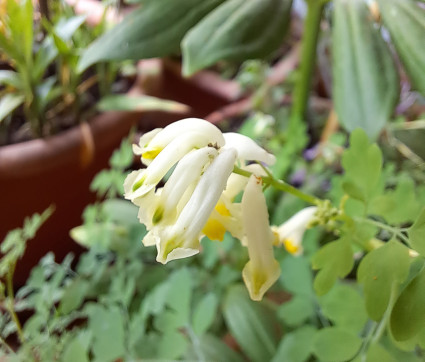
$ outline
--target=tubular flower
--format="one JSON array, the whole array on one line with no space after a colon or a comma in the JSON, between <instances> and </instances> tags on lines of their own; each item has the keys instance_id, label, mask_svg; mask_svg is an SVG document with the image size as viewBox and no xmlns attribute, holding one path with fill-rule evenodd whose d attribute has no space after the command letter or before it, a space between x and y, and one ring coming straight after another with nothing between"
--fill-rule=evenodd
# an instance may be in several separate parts
<instances>
[{"instance_id":1,"label":"tubular flower","mask_svg":"<svg viewBox=\"0 0 425 362\"><path fill-rule=\"evenodd\" d=\"M274 226L272 228L275 238L275 245L283 244L288 252L294 255L299 255L303 253L302 240L303 236L310 223L314 220L314 217L317 210L317 206L312 206L303 209L297 213L284 223L278 227Z\"/></svg>"},{"instance_id":2,"label":"tubular flower","mask_svg":"<svg viewBox=\"0 0 425 362\"><path fill-rule=\"evenodd\" d=\"M134 153L140 156L147 168L130 173L124 182L125 197L140 207L138 216L140 221L146 225L148 233L143 240L144 245L157 245L157 262L166 263L171 260L190 256L199 252L200 241L205 235L214 240L221 240L227 229L236 237L242 238L243 232L240 220L241 206L233 202L235 197L246 186L247 178L232 174L235 163L247 160L258 160L262 162L274 162L274 156L268 153L247 137L229 136L210 123L201 119L189 118L174 123L164 128L151 131L142 136L138 145L133 146ZM174 169L162 188L158 185L174 166Z\"/></svg>"},{"instance_id":3,"label":"tubular flower","mask_svg":"<svg viewBox=\"0 0 425 362\"><path fill-rule=\"evenodd\" d=\"M278 262L274 259L273 250L273 235L269 223L269 217L266 203L264 195L262 191L262 183L261 178L252 175L249 180L242 199L242 221L247 242L247 246L250 259L243 269L242 274L245 283L249 292L251 299L260 301L264 294L274 283L280 277L280 267Z\"/></svg>"}]
</instances>

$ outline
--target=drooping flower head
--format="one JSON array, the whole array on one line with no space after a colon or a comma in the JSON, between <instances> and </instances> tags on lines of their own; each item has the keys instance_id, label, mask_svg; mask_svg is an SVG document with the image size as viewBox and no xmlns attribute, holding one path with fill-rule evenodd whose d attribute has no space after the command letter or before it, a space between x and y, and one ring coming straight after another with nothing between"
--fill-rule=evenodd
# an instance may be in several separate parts
<instances>
[{"instance_id":1,"label":"drooping flower head","mask_svg":"<svg viewBox=\"0 0 425 362\"><path fill-rule=\"evenodd\" d=\"M157 261L165 264L171 260L191 256L199 252L201 239L205 236L213 240L222 240L225 232L229 231L234 237L239 238L248 249L250 260L244 270L244 278L253 299L259 300L279 275L273 255L272 246L272 233L268 220L268 215L261 186L249 186L252 182L246 177L232 173L235 165L261 176L264 170L258 165L247 165L251 161L257 161L269 166L275 162L275 157L259 146L248 137L234 133L223 133L215 126L205 120L189 118L174 123L164 128L151 131L142 136L138 145L132 148L147 167L129 174L125 181L125 197L140 207L138 216L141 222L146 225L148 232L143 241L144 245L157 245ZM235 202L236 196L244 191L242 203ZM170 176L162 185L166 175ZM256 202L261 204L257 211Z\"/></svg>"}]
</instances>

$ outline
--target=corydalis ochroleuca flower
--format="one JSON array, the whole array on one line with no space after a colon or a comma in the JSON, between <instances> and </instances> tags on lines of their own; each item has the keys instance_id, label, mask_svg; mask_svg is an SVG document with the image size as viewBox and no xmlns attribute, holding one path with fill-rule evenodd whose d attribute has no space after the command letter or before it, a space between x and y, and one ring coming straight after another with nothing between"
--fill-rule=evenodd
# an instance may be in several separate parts
<instances>
[{"instance_id":1,"label":"corydalis ochroleuca flower","mask_svg":"<svg viewBox=\"0 0 425 362\"><path fill-rule=\"evenodd\" d=\"M205 236L212 240L222 240L226 230L241 241L248 249L250 260L244 269L243 276L252 298L259 301L267 289L276 281L280 273L273 255L273 233L270 228L265 200L261 187L261 177L265 171L257 164L247 165L251 160L267 165L275 163L275 157L259 146L252 139L236 133L222 133L217 127L202 119L189 118L174 123L162 129L156 129L143 135L139 143L132 148L147 167L130 173L124 182L125 197L139 207L139 220L146 225L148 232L142 241L146 246L155 245L157 249L157 261L165 264L171 260L191 256L199 252L201 239ZM233 173L234 165L253 173L252 179ZM244 190L242 202L235 202L235 197ZM171 170L171 174L161 188L159 184Z\"/></svg>"}]
</instances>

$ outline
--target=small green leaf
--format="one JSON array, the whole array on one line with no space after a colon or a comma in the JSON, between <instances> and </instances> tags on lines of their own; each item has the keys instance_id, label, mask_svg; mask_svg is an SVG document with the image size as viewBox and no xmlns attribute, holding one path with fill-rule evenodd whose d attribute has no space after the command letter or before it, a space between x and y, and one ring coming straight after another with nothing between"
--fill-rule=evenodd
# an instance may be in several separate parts
<instances>
[{"instance_id":1,"label":"small green leaf","mask_svg":"<svg viewBox=\"0 0 425 362\"><path fill-rule=\"evenodd\" d=\"M89 327L93 334L92 352L97 361L112 361L125 356L125 341L124 318L119 308L115 306L112 306L108 308L101 306L103 305L93 303L87 306L87 310L89 317Z\"/></svg>"},{"instance_id":2,"label":"small green leaf","mask_svg":"<svg viewBox=\"0 0 425 362\"><path fill-rule=\"evenodd\" d=\"M352 131L359 127L365 130L370 139L375 139L385 125L394 110L399 94L399 82L395 65L388 47L374 23L365 3L358 0L335 0L334 7L332 36L333 50L333 75L334 79L333 94L336 111L340 121L347 130Z\"/></svg>"},{"instance_id":3,"label":"small green leaf","mask_svg":"<svg viewBox=\"0 0 425 362\"><path fill-rule=\"evenodd\" d=\"M117 60L132 59L136 60L155 57L161 57L179 52L179 44L185 33L214 8L224 0L182 0L178 1L162 0L142 0L140 8L131 12L116 26L92 43L80 59L78 69L82 71L92 64L104 60Z\"/></svg>"},{"instance_id":4,"label":"small green leaf","mask_svg":"<svg viewBox=\"0 0 425 362\"><path fill-rule=\"evenodd\" d=\"M232 349L214 335L205 334L200 337L199 342L199 348L205 361L214 361L237 362L243 362L245 361L236 351ZM194 361L199 359L199 352L197 353L194 351L190 351L190 353L187 357L186 360Z\"/></svg>"},{"instance_id":5,"label":"small green leaf","mask_svg":"<svg viewBox=\"0 0 425 362\"><path fill-rule=\"evenodd\" d=\"M84 300L84 299L89 288L89 283L83 279L77 278L68 285L65 290L58 309L64 315L68 314L72 311L79 308Z\"/></svg>"},{"instance_id":6,"label":"small green leaf","mask_svg":"<svg viewBox=\"0 0 425 362\"><path fill-rule=\"evenodd\" d=\"M103 98L97 103L97 107L99 110L104 112L109 111L140 111L144 112L151 111L161 111L179 113L187 113L190 109L190 107L181 103L144 95L142 96L112 95Z\"/></svg>"},{"instance_id":7,"label":"small green leaf","mask_svg":"<svg viewBox=\"0 0 425 362\"><path fill-rule=\"evenodd\" d=\"M349 285L337 283L327 294L319 298L319 303L322 309L322 313L336 326L357 332L362 330L367 320L367 314L365 309L364 302L358 291Z\"/></svg>"},{"instance_id":8,"label":"small green leaf","mask_svg":"<svg viewBox=\"0 0 425 362\"><path fill-rule=\"evenodd\" d=\"M411 246L423 256L425 256L425 207L421 212L413 225L409 228L408 233L410 240Z\"/></svg>"},{"instance_id":9,"label":"small green leaf","mask_svg":"<svg viewBox=\"0 0 425 362\"><path fill-rule=\"evenodd\" d=\"M83 342L82 344L78 337L76 337L71 340L66 346L64 350L63 355L61 360L64 362L73 362L77 361L82 362L89 362L89 359L87 351L84 347Z\"/></svg>"},{"instance_id":10,"label":"small green leaf","mask_svg":"<svg viewBox=\"0 0 425 362\"><path fill-rule=\"evenodd\" d=\"M302 256L298 256L296 257L289 255L281 262L281 276L280 280L284 288L291 293L297 295L302 295L306 297L314 297L313 282L313 277L312 272L310 267L310 263L306 257Z\"/></svg>"},{"instance_id":11,"label":"small green leaf","mask_svg":"<svg viewBox=\"0 0 425 362\"><path fill-rule=\"evenodd\" d=\"M0 100L0 123L19 106L24 103L25 99L24 95L18 94L8 93L3 96Z\"/></svg>"},{"instance_id":12,"label":"small green leaf","mask_svg":"<svg viewBox=\"0 0 425 362\"><path fill-rule=\"evenodd\" d=\"M303 296L296 295L289 301L282 304L279 308L277 313L278 317L282 319L284 323L291 327L299 326L303 323L310 318L315 315L315 311L314 306L312 300Z\"/></svg>"},{"instance_id":13,"label":"small green leaf","mask_svg":"<svg viewBox=\"0 0 425 362\"><path fill-rule=\"evenodd\" d=\"M354 265L353 252L350 243L344 238L329 243L320 249L314 256L312 262L313 269L320 269L314 281L314 289L318 295L322 295L328 292L335 283L338 277L341 278L345 277L352 269Z\"/></svg>"},{"instance_id":14,"label":"small green leaf","mask_svg":"<svg viewBox=\"0 0 425 362\"><path fill-rule=\"evenodd\" d=\"M319 330L316 334L314 339L313 352L319 359L320 361L327 362L342 362L351 360L356 354L361 347L362 341L358 336L344 329L337 327L329 327Z\"/></svg>"},{"instance_id":15,"label":"small green leaf","mask_svg":"<svg viewBox=\"0 0 425 362\"><path fill-rule=\"evenodd\" d=\"M379 344L371 344L367 352L366 357L366 362L375 362L379 361L386 362L397 362L397 358L396 360L384 347Z\"/></svg>"},{"instance_id":16,"label":"small green leaf","mask_svg":"<svg viewBox=\"0 0 425 362\"><path fill-rule=\"evenodd\" d=\"M361 262L359 266L357 276L358 282L364 284L364 292L366 303L366 309L370 318L376 321L379 321L388 307L390 300L392 294L397 292L397 288L404 282L408 275L410 263L408 249L397 241L393 240L387 243L383 246L368 253Z\"/></svg>"},{"instance_id":17,"label":"small green leaf","mask_svg":"<svg viewBox=\"0 0 425 362\"><path fill-rule=\"evenodd\" d=\"M424 38L425 34L425 9L416 2L411 0L379 0L378 2L381 12L384 24L389 30L393 42L411 82L424 96L425 94L425 74L423 70L425 69L425 54L423 50L425 46Z\"/></svg>"},{"instance_id":18,"label":"small green leaf","mask_svg":"<svg viewBox=\"0 0 425 362\"><path fill-rule=\"evenodd\" d=\"M283 338L280 343L277 351L275 355L272 360L272 362L288 361L293 362L303 362L308 360L308 358L312 352L314 338L317 332L316 328L309 325L297 329L293 332L286 334Z\"/></svg>"},{"instance_id":19,"label":"small green leaf","mask_svg":"<svg viewBox=\"0 0 425 362\"><path fill-rule=\"evenodd\" d=\"M214 321L216 317L217 308L218 304L218 300L215 294L209 293L201 300L195 308L193 314L192 323L192 327L194 331L197 335L202 335L207 331Z\"/></svg>"},{"instance_id":20,"label":"small green leaf","mask_svg":"<svg viewBox=\"0 0 425 362\"><path fill-rule=\"evenodd\" d=\"M350 147L344 153L342 157L342 164L345 171L343 179L343 188L348 195L367 204L373 195L378 185L380 179L382 167L382 153L376 144L370 144L365 132L361 129L357 129L350 134Z\"/></svg>"},{"instance_id":21,"label":"small green leaf","mask_svg":"<svg viewBox=\"0 0 425 362\"><path fill-rule=\"evenodd\" d=\"M372 200L370 205L369 212L370 214L384 217L386 221L392 224L399 224L407 222L412 222L420 211L420 207L415 190L415 184L413 180L407 176L403 176L398 183L395 190L390 190Z\"/></svg>"},{"instance_id":22,"label":"small green leaf","mask_svg":"<svg viewBox=\"0 0 425 362\"><path fill-rule=\"evenodd\" d=\"M17 72L8 70L0 70L0 85L6 85L11 86L17 89L22 89L23 85L21 74Z\"/></svg>"},{"instance_id":23,"label":"small green leaf","mask_svg":"<svg viewBox=\"0 0 425 362\"><path fill-rule=\"evenodd\" d=\"M421 273L413 279L403 291L394 305L391 316L391 330L394 337L397 341L404 341L415 337L420 331L425 329L425 269L422 269Z\"/></svg>"},{"instance_id":24,"label":"small green leaf","mask_svg":"<svg viewBox=\"0 0 425 362\"><path fill-rule=\"evenodd\" d=\"M183 59L183 74L187 76L192 75L197 71L213 64L219 60L244 60L264 57L268 55L280 46L288 25L292 0L228 0L208 15L189 31L182 41Z\"/></svg>"},{"instance_id":25,"label":"small green leaf","mask_svg":"<svg viewBox=\"0 0 425 362\"><path fill-rule=\"evenodd\" d=\"M262 304L251 301L245 288L239 284L230 288L224 300L223 311L226 324L241 348L251 361L257 362L269 361L275 353L276 349L274 334L275 330L266 309Z\"/></svg>"},{"instance_id":26,"label":"small green leaf","mask_svg":"<svg viewBox=\"0 0 425 362\"><path fill-rule=\"evenodd\" d=\"M188 348L188 341L181 332L173 330L175 331L168 331L162 335L158 347L158 354L156 357L160 359L174 360L179 359L183 356Z\"/></svg>"}]
</instances>

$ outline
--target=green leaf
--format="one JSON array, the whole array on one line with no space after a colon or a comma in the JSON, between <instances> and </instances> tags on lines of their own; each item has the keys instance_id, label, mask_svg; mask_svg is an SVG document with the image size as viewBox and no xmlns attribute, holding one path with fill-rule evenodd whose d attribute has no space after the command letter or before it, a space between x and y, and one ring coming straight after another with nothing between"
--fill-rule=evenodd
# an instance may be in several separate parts
<instances>
[{"instance_id":1,"label":"green leaf","mask_svg":"<svg viewBox=\"0 0 425 362\"><path fill-rule=\"evenodd\" d=\"M399 224L413 221L420 210L420 207L415 190L415 183L409 176L402 176L396 187L396 189L385 192L385 194L377 197L372 200L370 205L369 214L381 216L390 224Z\"/></svg>"},{"instance_id":2,"label":"green leaf","mask_svg":"<svg viewBox=\"0 0 425 362\"><path fill-rule=\"evenodd\" d=\"M344 153L342 157L342 164L345 171L343 179L343 187L346 193L351 197L367 204L373 195L378 185L380 179L382 168L382 153L376 144L370 144L365 132L361 129L357 129L350 134L350 147Z\"/></svg>"},{"instance_id":3,"label":"green leaf","mask_svg":"<svg viewBox=\"0 0 425 362\"><path fill-rule=\"evenodd\" d=\"M189 31L182 41L183 59L183 74L187 76L191 75L197 71L213 64L219 60L244 60L264 57L268 55L280 46L288 25L292 0L228 0L213 11Z\"/></svg>"},{"instance_id":4,"label":"green leaf","mask_svg":"<svg viewBox=\"0 0 425 362\"><path fill-rule=\"evenodd\" d=\"M83 344L79 339L80 338L76 337L71 340L65 347L61 361L66 362L73 362L77 361L82 362L89 362L89 359L87 351Z\"/></svg>"},{"instance_id":5,"label":"green leaf","mask_svg":"<svg viewBox=\"0 0 425 362\"><path fill-rule=\"evenodd\" d=\"M74 310L78 309L81 305L83 301L90 286L88 282L81 278L77 278L68 285L65 290L59 306L58 310L64 315L68 314Z\"/></svg>"},{"instance_id":6,"label":"green leaf","mask_svg":"<svg viewBox=\"0 0 425 362\"><path fill-rule=\"evenodd\" d=\"M337 114L341 123L347 130L352 131L359 127L363 128L371 139L375 139L385 125L392 113L399 95L398 77L393 59L388 47L374 23L365 3L358 0L335 0L334 8L332 36L333 50L333 97Z\"/></svg>"},{"instance_id":7,"label":"green leaf","mask_svg":"<svg viewBox=\"0 0 425 362\"><path fill-rule=\"evenodd\" d=\"M425 67L425 54L423 50L425 46L424 38L425 34L425 10L417 2L410 0L379 0L378 2L381 12L384 24L390 32L393 43L408 75L410 80L417 90L425 96L425 74L423 70Z\"/></svg>"},{"instance_id":8,"label":"green leaf","mask_svg":"<svg viewBox=\"0 0 425 362\"><path fill-rule=\"evenodd\" d=\"M284 323L291 327L299 326L311 317L315 315L315 311L313 303L311 299L300 295L296 295L289 301L282 304L279 308L277 314L282 319Z\"/></svg>"},{"instance_id":9,"label":"green leaf","mask_svg":"<svg viewBox=\"0 0 425 362\"><path fill-rule=\"evenodd\" d=\"M361 262L359 266L357 276L358 282L364 284L364 292L366 304L366 309L370 318L376 321L380 320L389 305L392 294L396 293L400 284L404 282L408 275L410 263L408 249L397 241L393 240L388 242L383 246L368 253Z\"/></svg>"},{"instance_id":10,"label":"green leaf","mask_svg":"<svg viewBox=\"0 0 425 362\"><path fill-rule=\"evenodd\" d=\"M187 31L224 0L182 0L178 1L166 0L145 0L141 2L141 7L133 11L116 26L92 43L83 55L77 68L82 71L92 64L104 60L117 60L132 59L137 60L145 58L161 57L178 52L180 42Z\"/></svg>"},{"instance_id":11,"label":"green leaf","mask_svg":"<svg viewBox=\"0 0 425 362\"><path fill-rule=\"evenodd\" d=\"M8 70L0 70L0 85L8 85L13 87L17 89L21 89L23 88L23 84L21 74L17 72Z\"/></svg>"},{"instance_id":12,"label":"green leaf","mask_svg":"<svg viewBox=\"0 0 425 362\"><path fill-rule=\"evenodd\" d=\"M309 325L297 329L293 332L286 334L283 338L280 343L277 351L275 355L272 360L272 362L288 361L293 362L302 362L307 361L312 351L313 343L314 338L317 332L316 328Z\"/></svg>"},{"instance_id":13,"label":"green leaf","mask_svg":"<svg viewBox=\"0 0 425 362\"><path fill-rule=\"evenodd\" d=\"M205 333L210 327L213 323L216 317L218 302L218 300L215 294L210 293L205 295L195 308L192 319L192 326L193 330L197 335L201 335Z\"/></svg>"},{"instance_id":14,"label":"green leaf","mask_svg":"<svg viewBox=\"0 0 425 362\"><path fill-rule=\"evenodd\" d=\"M425 256L425 209L424 207L413 225L409 228L408 233L411 245L411 246L423 256Z\"/></svg>"},{"instance_id":15,"label":"green leaf","mask_svg":"<svg viewBox=\"0 0 425 362\"><path fill-rule=\"evenodd\" d=\"M92 351L96 359L100 361L112 361L125 356L125 341L124 318L119 308L115 306L111 306L108 308L101 306L103 305L93 303L87 306L87 310L89 317L89 327L93 334Z\"/></svg>"},{"instance_id":16,"label":"green leaf","mask_svg":"<svg viewBox=\"0 0 425 362\"><path fill-rule=\"evenodd\" d=\"M365 309L364 302L358 291L346 284L337 283L327 294L319 298L319 302L323 314L336 326L357 332L362 330L367 320L367 314Z\"/></svg>"},{"instance_id":17,"label":"green leaf","mask_svg":"<svg viewBox=\"0 0 425 362\"><path fill-rule=\"evenodd\" d=\"M293 294L297 295L301 295L307 297L314 297L312 270L311 272L310 263L305 256L298 256L296 257L289 255L281 262L281 276L280 280L282 284L285 289Z\"/></svg>"},{"instance_id":18,"label":"green leaf","mask_svg":"<svg viewBox=\"0 0 425 362\"><path fill-rule=\"evenodd\" d=\"M189 111L190 107L181 103L144 95L142 96L114 95L103 97L97 104L97 109L104 112L109 111L140 111L144 112L151 111L162 111L180 113L185 113Z\"/></svg>"},{"instance_id":19,"label":"green leaf","mask_svg":"<svg viewBox=\"0 0 425 362\"><path fill-rule=\"evenodd\" d=\"M322 247L314 256L312 262L313 269L320 269L314 281L314 289L318 295L322 295L328 292L336 282L337 278L344 278L352 269L354 265L353 252L350 243L344 238L329 243Z\"/></svg>"},{"instance_id":20,"label":"green leaf","mask_svg":"<svg viewBox=\"0 0 425 362\"><path fill-rule=\"evenodd\" d=\"M393 308L390 321L391 330L394 337L397 341L404 341L415 337L420 331L425 329L425 267L419 275L412 280L402 292L395 304Z\"/></svg>"},{"instance_id":21,"label":"green leaf","mask_svg":"<svg viewBox=\"0 0 425 362\"><path fill-rule=\"evenodd\" d=\"M161 338L158 346L157 353L159 355L155 356L160 359L175 360L181 358L185 353L188 347L188 341L181 332L177 331L169 331L164 333Z\"/></svg>"},{"instance_id":22,"label":"green leaf","mask_svg":"<svg viewBox=\"0 0 425 362\"><path fill-rule=\"evenodd\" d=\"M199 342L199 348L205 361L216 361L237 362L241 362L245 361L240 355L215 336L209 334L205 334L200 337ZM185 360L195 361L199 359L199 355L193 349Z\"/></svg>"},{"instance_id":23,"label":"green leaf","mask_svg":"<svg viewBox=\"0 0 425 362\"><path fill-rule=\"evenodd\" d=\"M260 304L250 300L245 286L237 285L230 288L224 299L223 311L226 324L233 336L249 359L255 362L269 361L275 353L276 347L274 336L274 326L267 314L267 310Z\"/></svg>"},{"instance_id":24,"label":"green leaf","mask_svg":"<svg viewBox=\"0 0 425 362\"><path fill-rule=\"evenodd\" d=\"M8 93L3 96L0 100L0 123L19 106L24 103L25 99L24 95L18 94Z\"/></svg>"},{"instance_id":25,"label":"green leaf","mask_svg":"<svg viewBox=\"0 0 425 362\"><path fill-rule=\"evenodd\" d=\"M330 327L319 330L316 334L314 339L313 352L319 359L320 361L327 362L327 361L331 362L348 361L353 358L361 347L362 341L358 336L344 329L337 327Z\"/></svg>"},{"instance_id":26,"label":"green leaf","mask_svg":"<svg viewBox=\"0 0 425 362\"><path fill-rule=\"evenodd\" d=\"M397 362L397 359L396 359L382 346L378 344L371 344L369 348L368 349L366 356L366 362L375 362L379 361L386 362Z\"/></svg>"}]
</instances>

